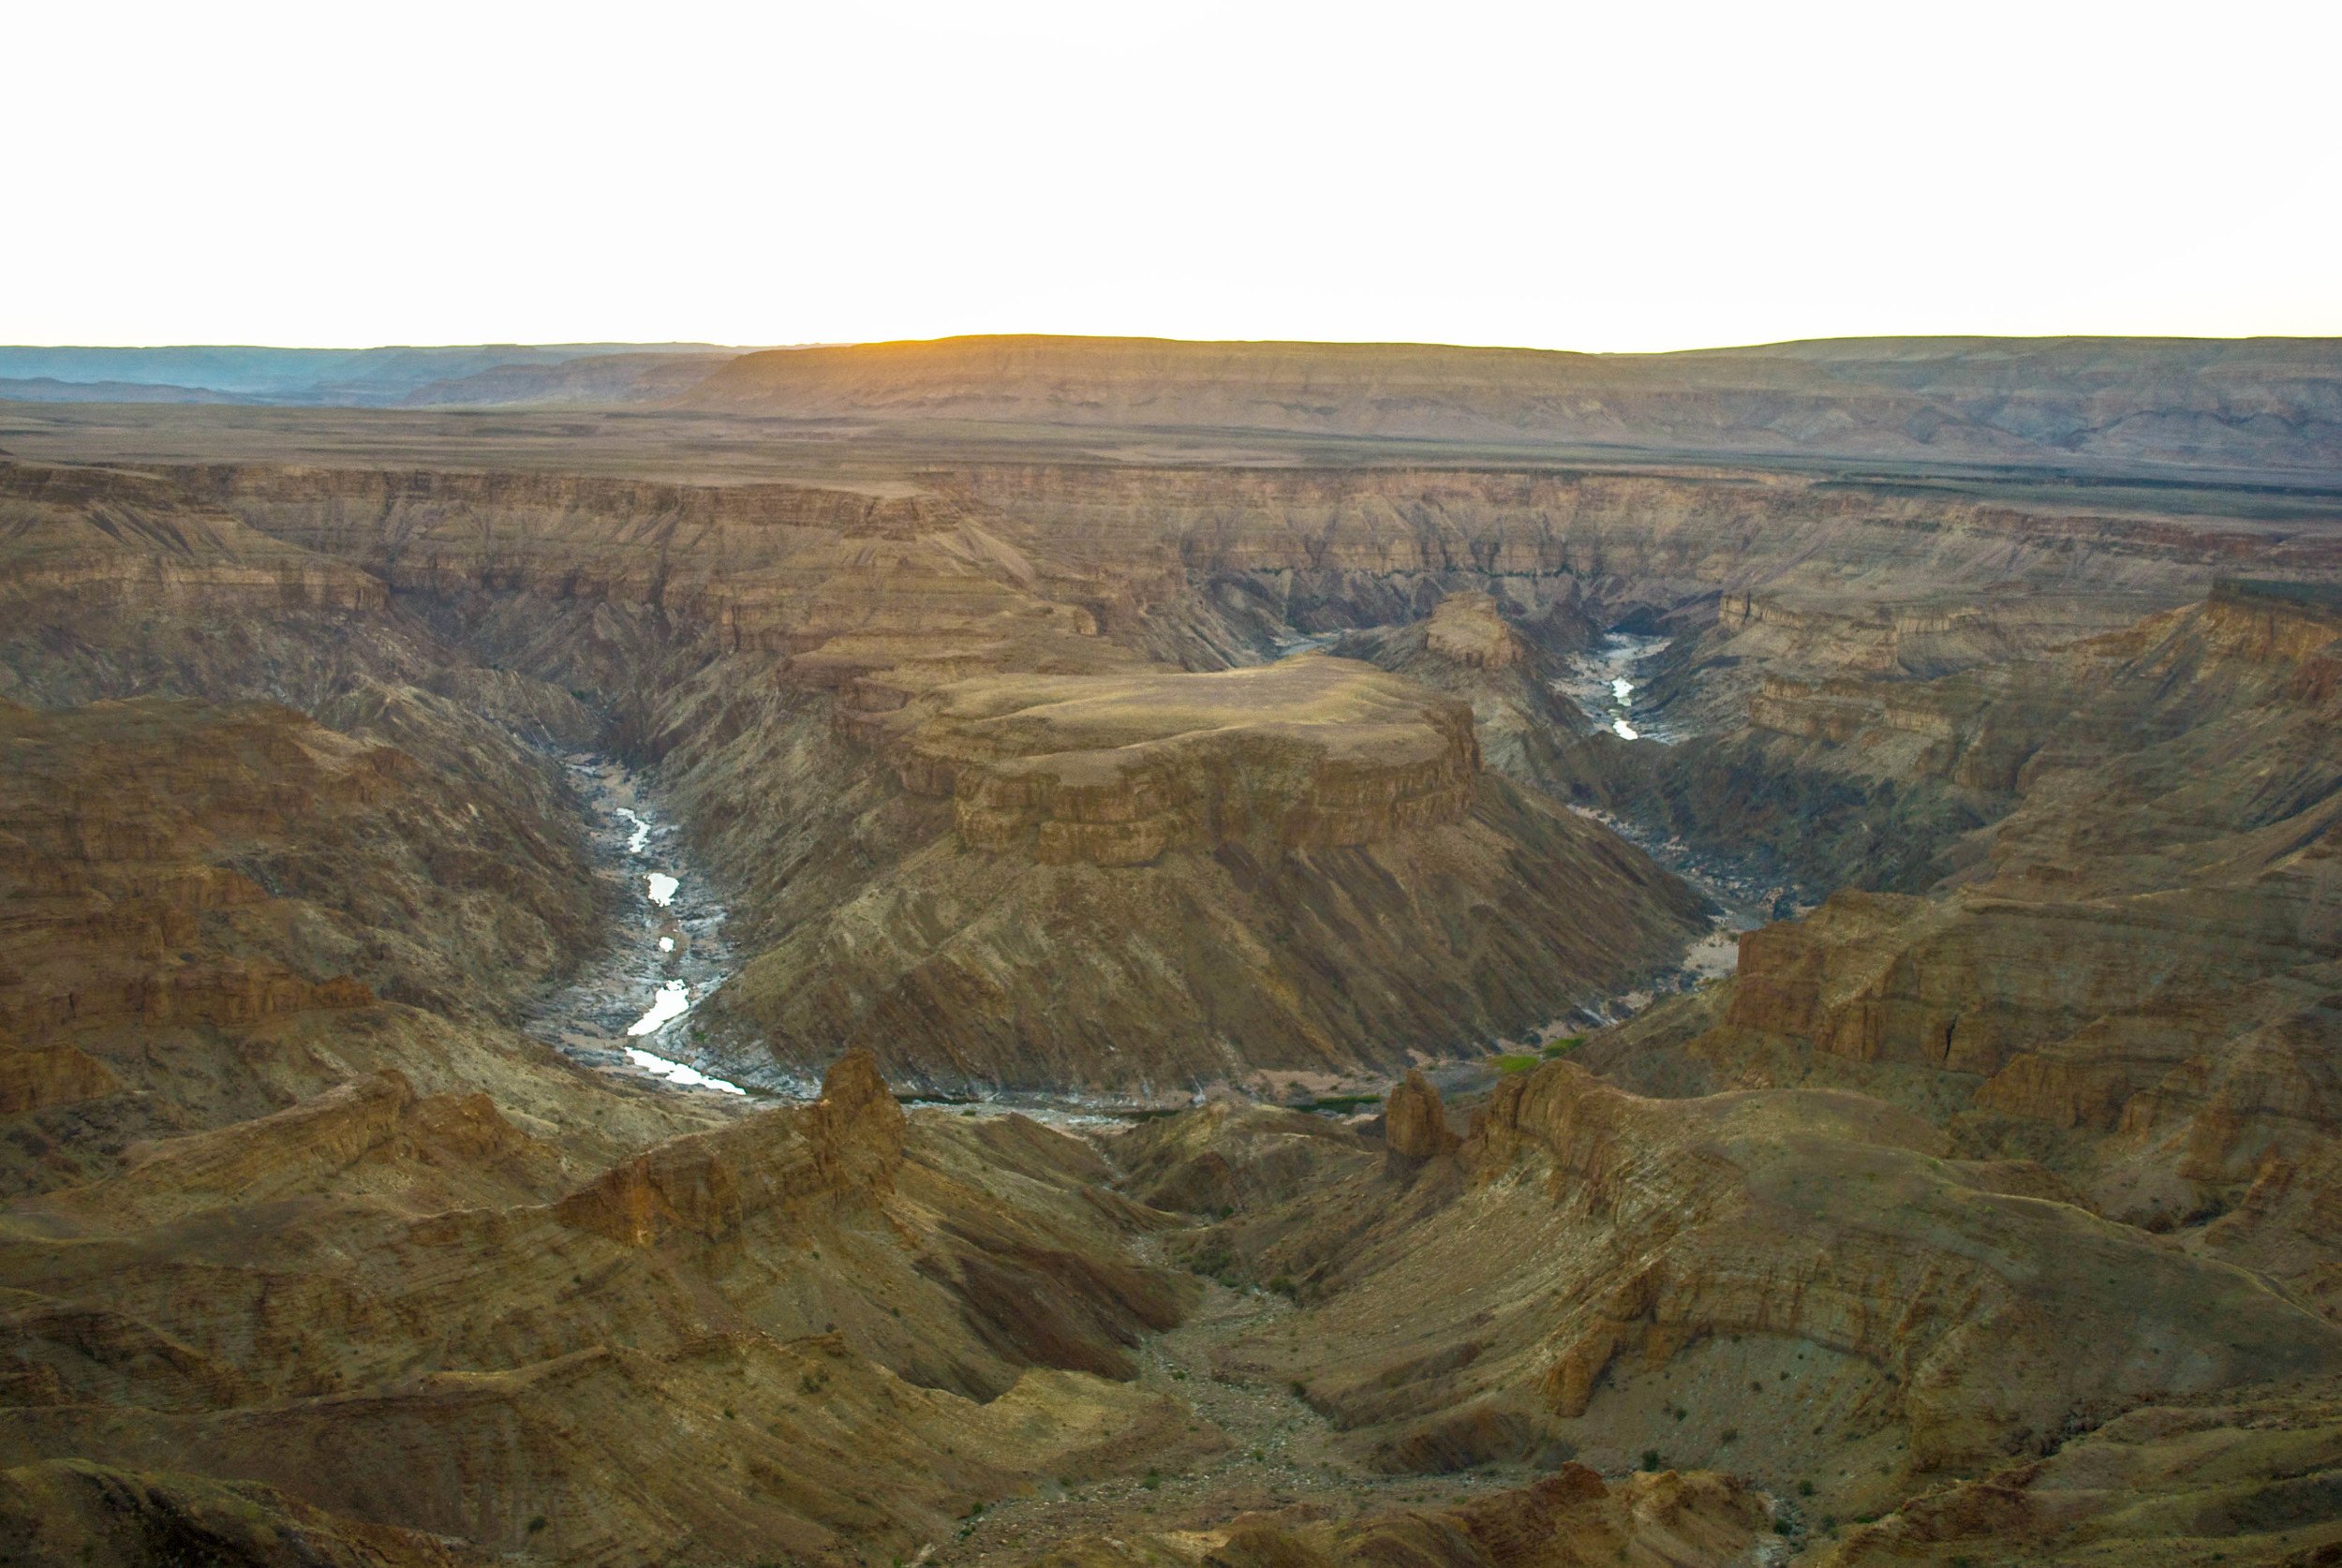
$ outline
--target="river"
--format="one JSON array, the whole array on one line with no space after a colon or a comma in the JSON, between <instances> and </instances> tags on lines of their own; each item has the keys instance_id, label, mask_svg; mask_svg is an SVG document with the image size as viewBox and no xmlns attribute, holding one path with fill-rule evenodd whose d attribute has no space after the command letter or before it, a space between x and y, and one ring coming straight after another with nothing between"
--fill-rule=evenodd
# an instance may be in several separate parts
<instances>
[{"instance_id":1,"label":"river","mask_svg":"<svg viewBox=\"0 0 2342 1568\"><path fill-rule=\"evenodd\" d=\"M527 1031L586 1065L642 1082L721 1096L746 1097L742 1085L710 1073L688 1017L732 972L734 957L723 936L726 913L705 876L689 865L679 833L658 816L634 771L608 756L576 755L563 760L586 807L588 836L599 874L618 884L619 916L602 952L587 962L572 982L530 1010Z\"/></svg>"},{"instance_id":2,"label":"river","mask_svg":"<svg viewBox=\"0 0 2342 1568\"><path fill-rule=\"evenodd\" d=\"M1653 717L1637 715L1634 698L1644 664L1665 651L1672 642L1667 637L1614 632L1605 633L1593 647L1571 658L1569 674L1552 682L1553 689L1570 699L1621 739L1668 744L1677 738Z\"/></svg>"}]
</instances>

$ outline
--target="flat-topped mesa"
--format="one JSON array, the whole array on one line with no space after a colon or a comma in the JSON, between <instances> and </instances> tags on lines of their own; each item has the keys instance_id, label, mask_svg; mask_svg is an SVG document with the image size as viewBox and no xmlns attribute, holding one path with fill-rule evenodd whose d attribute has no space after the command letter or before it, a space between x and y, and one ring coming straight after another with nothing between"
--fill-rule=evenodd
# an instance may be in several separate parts
<instances>
[{"instance_id":1,"label":"flat-topped mesa","mask_svg":"<svg viewBox=\"0 0 2342 1568\"><path fill-rule=\"evenodd\" d=\"M1528 647L1521 638L1503 618L1493 597L1481 591L1450 594L1436 605L1426 625L1427 648L1431 652L1460 664L1492 671L1505 669L1528 658Z\"/></svg>"},{"instance_id":2,"label":"flat-topped mesa","mask_svg":"<svg viewBox=\"0 0 2342 1568\"><path fill-rule=\"evenodd\" d=\"M1481 760L1468 706L1355 661L1308 655L1271 665L1208 673L1143 673L1126 675L979 677L939 688L897 716L898 767L907 789L955 798L958 836L968 848L1001 851L1024 847L1045 863L1148 864L1171 848L1245 843L1263 852L1363 845L1406 830L1460 822L1468 812Z\"/></svg>"}]
</instances>

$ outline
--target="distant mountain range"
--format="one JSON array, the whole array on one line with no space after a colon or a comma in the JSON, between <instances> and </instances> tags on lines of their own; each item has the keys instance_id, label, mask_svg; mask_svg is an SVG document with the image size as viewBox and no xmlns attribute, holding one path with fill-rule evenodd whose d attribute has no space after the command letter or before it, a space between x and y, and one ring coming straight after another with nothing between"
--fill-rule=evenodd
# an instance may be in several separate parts
<instances>
[{"instance_id":1,"label":"distant mountain range","mask_svg":"<svg viewBox=\"0 0 2342 1568\"><path fill-rule=\"evenodd\" d=\"M729 359L741 349L704 344L569 344L306 348L240 346L200 346L148 348L0 347L0 397L28 401L165 401L364 407L400 404L423 388L506 367L553 368L612 355Z\"/></svg>"},{"instance_id":2,"label":"distant mountain range","mask_svg":"<svg viewBox=\"0 0 2342 1568\"><path fill-rule=\"evenodd\" d=\"M252 348L0 348L0 397L35 401L170 401L372 407L645 406L739 417L889 424L1008 424L1149 432L1284 434L1493 446L2121 469L2246 470L2342 481L2342 339L1890 338L1829 340L1668 354L1615 355L1418 345L1218 342L1020 335L753 350L702 344L596 344L337 350Z\"/></svg>"}]
</instances>

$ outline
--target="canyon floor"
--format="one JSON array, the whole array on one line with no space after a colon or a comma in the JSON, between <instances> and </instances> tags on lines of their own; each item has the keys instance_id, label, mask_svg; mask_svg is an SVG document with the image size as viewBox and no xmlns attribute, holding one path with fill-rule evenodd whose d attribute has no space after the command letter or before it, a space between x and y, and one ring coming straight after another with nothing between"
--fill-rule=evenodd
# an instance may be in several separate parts
<instances>
[{"instance_id":1,"label":"canyon floor","mask_svg":"<svg viewBox=\"0 0 2342 1568\"><path fill-rule=\"evenodd\" d=\"M1122 422L1138 360L1075 361L1064 382L999 381L958 348L714 371L668 402L487 409L0 404L0 1563L1323 1565L2331 1563L2342 1560L2342 505L2311 434L2224 434L2190 381L2152 439L2116 420L2053 462L1980 412L1933 457L1886 422L1852 455L1733 425L1729 451L1560 439L1485 389L1417 431L1374 431L1371 377L1276 414L1175 377L1157 423Z\"/></svg>"}]
</instances>

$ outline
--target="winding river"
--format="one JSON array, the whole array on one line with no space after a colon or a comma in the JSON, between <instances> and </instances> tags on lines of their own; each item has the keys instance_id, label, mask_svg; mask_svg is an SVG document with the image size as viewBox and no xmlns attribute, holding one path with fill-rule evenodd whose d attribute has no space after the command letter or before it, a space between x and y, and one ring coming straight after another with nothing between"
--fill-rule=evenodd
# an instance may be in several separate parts
<instances>
[{"instance_id":1,"label":"winding river","mask_svg":"<svg viewBox=\"0 0 2342 1568\"><path fill-rule=\"evenodd\" d=\"M1666 650L1671 640L1667 637L1608 632L1592 649L1571 660L1570 674L1551 684L1624 741L1652 740L1667 745L1674 738L1652 724L1636 722L1634 694L1638 684L1635 678L1642 664Z\"/></svg>"},{"instance_id":2,"label":"winding river","mask_svg":"<svg viewBox=\"0 0 2342 1568\"><path fill-rule=\"evenodd\" d=\"M705 880L684 861L676 830L658 819L632 770L614 759L591 754L564 759L587 808L588 833L600 874L620 884L620 914L603 952L586 965L575 979L531 1012L527 1030L572 1058L598 1069L681 1089L744 1097L745 1088L690 1063L696 1051L688 1015L729 977L734 958L722 935L726 912Z\"/></svg>"}]
</instances>

